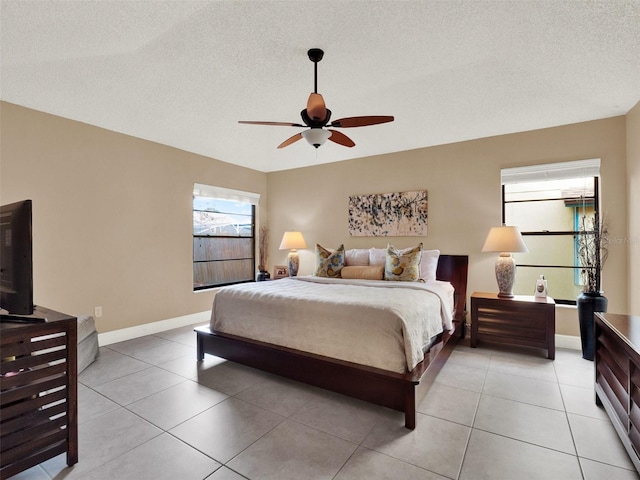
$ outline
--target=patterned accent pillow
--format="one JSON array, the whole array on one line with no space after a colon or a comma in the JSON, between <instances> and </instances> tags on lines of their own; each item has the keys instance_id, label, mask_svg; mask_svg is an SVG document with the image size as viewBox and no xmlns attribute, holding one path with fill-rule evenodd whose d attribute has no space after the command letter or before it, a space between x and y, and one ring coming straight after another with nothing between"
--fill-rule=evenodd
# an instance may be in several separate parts
<instances>
[{"instance_id":1,"label":"patterned accent pillow","mask_svg":"<svg viewBox=\"0 0 640 480\"><path fill-rule=\"evenodd\" d=\"M320 245L316 243L316 269L314 273L315 276L323 277L338 278L341 276L341 271L345 264L345 254L344 245L340 245L334 252L326 249Z\"/></svg>"},{"instance_id":2,"label":"patterned accent pillow","mask_svg":"<svg viewBox=\"0 0 640 480\"><path fill-rule=\"evenodd\" d=\"M415 282L420 280L420 264L423 248L423 244L421 243L414 247L400 250L389 244L387 250L385 269L385 279L392 281L408 281Z\"/></svg>"}]
</instances>

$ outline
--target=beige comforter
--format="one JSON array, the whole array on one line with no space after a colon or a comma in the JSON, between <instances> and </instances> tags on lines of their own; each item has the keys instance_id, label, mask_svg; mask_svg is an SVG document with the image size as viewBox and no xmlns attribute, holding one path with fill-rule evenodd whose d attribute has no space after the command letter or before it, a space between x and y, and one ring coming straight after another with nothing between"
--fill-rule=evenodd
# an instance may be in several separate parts
<instances>
[{"instance_id":1,"label":"beige comforter","mask_svg":"<svg viewBox=\"0 0 640 480\"><path fill-rule=\"evenodd\" d=\"M401 373L412 370L421 361L431 338L446 329L452 330L453 287L449 283L436 281L424 283L334 279L309 276L243 284L221 288L214 298L211 321L211 330L244 337L330 357Z\"/></svg>"}]
</instances>

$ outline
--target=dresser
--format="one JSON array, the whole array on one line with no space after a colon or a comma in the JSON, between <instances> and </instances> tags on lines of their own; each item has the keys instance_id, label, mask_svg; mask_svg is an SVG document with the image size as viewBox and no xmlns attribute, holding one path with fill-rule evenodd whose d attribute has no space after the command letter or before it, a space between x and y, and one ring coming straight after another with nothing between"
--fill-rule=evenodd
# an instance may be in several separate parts
<instances>
[{"instance_id":1,"label":"dresser","mask_svg":"<svg viewBox=\"0 0 640 480\"><path fill-rule=\"evenodd\" d=\"M636 469L640 472L640 316L634 316L606 313L595 313L595 381L596 403L604 407L615 429L626 449Z\"/></svg>"},{"instance_id":2,"label":"dresser","mask_svg":"<svg viewBox=\"0 0 640 480\"><path fill-rule=\"evenodd\" d=\"M27 323L0 322L0 354L1 358L0 401L0 479L5 479L55 456L66 452L68 466L78 462L77 403L77 332L76 318L38 306L33 316L47 318L47 322Z\"/></svg>"}]
</instances>

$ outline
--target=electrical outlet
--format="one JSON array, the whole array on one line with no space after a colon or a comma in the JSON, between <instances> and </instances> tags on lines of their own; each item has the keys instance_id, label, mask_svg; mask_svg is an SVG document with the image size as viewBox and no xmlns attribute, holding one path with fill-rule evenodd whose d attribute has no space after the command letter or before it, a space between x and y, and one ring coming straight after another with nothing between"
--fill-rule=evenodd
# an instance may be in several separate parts
<instances>
[{"instance_id":1,"label":"electrical outlet","mask_svg":"<svg viewBox=\"0 0 640 480\"><path fill-rule=\"evenodd\" d=\"M98 306L94 308L94 315L97 319L98 318L102 317L102 307L100 306Z\"/></svg>"}]
</instances>

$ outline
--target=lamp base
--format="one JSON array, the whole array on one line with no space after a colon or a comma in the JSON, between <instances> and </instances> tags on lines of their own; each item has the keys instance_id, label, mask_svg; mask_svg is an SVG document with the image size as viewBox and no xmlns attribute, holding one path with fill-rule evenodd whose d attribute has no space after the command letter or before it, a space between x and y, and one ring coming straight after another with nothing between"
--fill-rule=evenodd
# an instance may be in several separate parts
<instances>
[{"instance_id":1,"label":"lamp base","mask_svg":"<svg viewBox=\"0 0 640 480\"><path fill-rule=\"evenodd\" d=\"M495 265L495 272L499 290L498 297L503 298L513 298L513 285L515 280L516 270L516 264L515 260L510 253L502 252L498 258Z\"/></svg>"},{"instance_id":2,"label":"lamp base","mask_svg":"<svg viewBox=\"0 0 640 480\"><path fill-rule=\"evenodd\" d=\"M289 275L291 277L296 277L298 272L299 266L299 256L296 250L291 250L287 257L287 263Z\"/></svg>"},{"instance_id":3,"label":"lamp base","mask_svg":"<svg viewBox=\"0 0 640 480\"><path fill-rule=\"evenodd\" d=\"M500 298L512 298L515 296L511 293L505 293L499 292L497 296Z\"/></svg>"}]
</instances>

